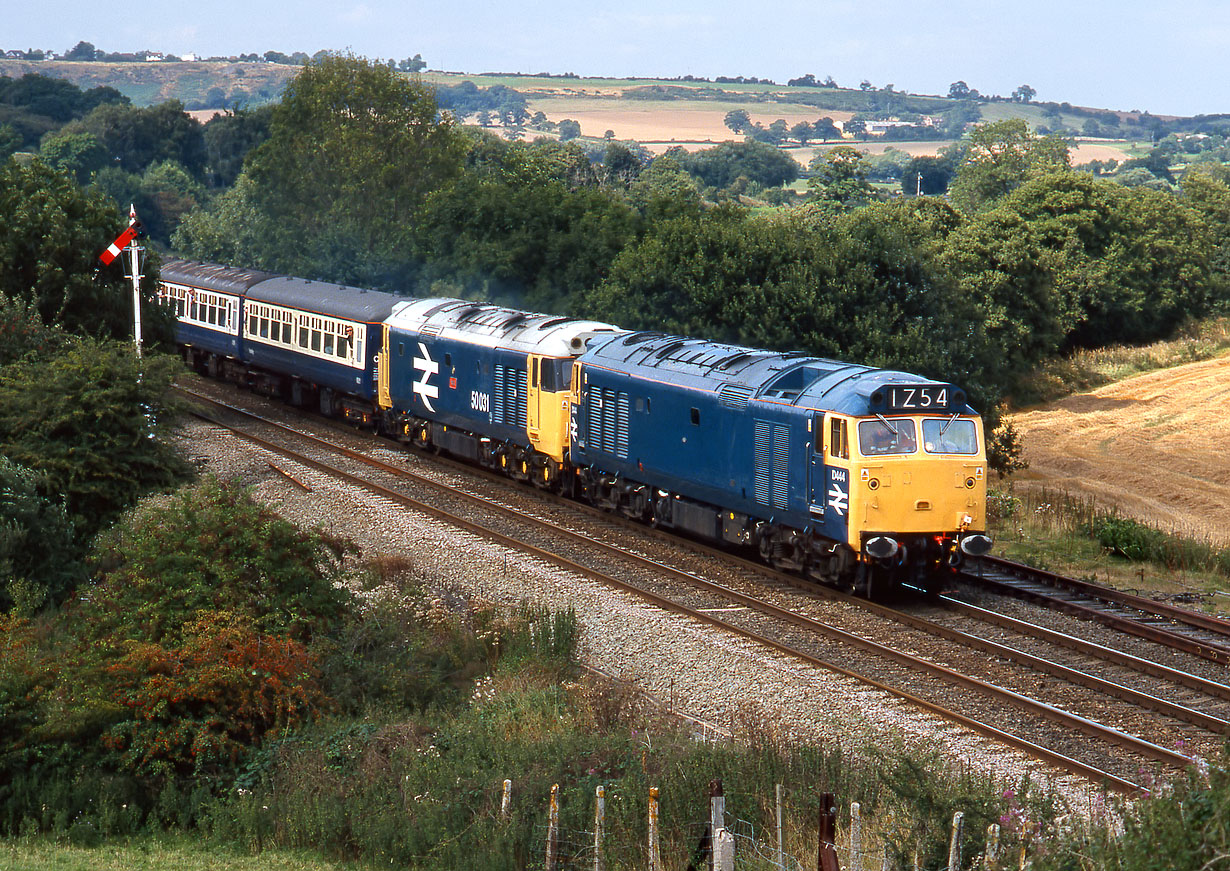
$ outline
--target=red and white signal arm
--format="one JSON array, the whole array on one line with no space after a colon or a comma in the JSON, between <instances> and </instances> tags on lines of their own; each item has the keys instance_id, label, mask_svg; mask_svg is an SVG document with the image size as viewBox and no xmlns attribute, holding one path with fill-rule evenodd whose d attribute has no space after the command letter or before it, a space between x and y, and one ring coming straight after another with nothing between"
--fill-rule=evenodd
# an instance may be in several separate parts
<instances>
[{"instance_id":1,"label":"red and white signal arm","mask_svg":"<svg viewBox=\"0 0 1230 871\"><path fill-rule=\"evenodd\" d=\"M139 224L133 223L123 231L107 249L101 254L99 258L104 264L109 266L119 255L125 247L137 237L139 228Z\"/></svg>"}]
</instances>

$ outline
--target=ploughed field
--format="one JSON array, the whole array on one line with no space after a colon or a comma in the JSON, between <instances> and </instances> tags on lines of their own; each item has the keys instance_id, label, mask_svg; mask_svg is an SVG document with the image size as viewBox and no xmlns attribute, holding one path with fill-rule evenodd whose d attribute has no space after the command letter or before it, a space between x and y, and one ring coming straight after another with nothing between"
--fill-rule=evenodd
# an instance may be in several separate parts
<instances>
[{"instance_id":1,"label":"ploughed field","mask_svg":"<svg viewBox=\"0 0 1230 871\"><path fill-rule=\"evenodd\" d=\"M1114 508L1135 519L1189 536L1230 544L1230 354L1218 358L1139 375L1086 393L1074 395L1047 406L1011 416L1020 434L1029 468L1015 475L1018 488L1047 488L1093 498L1101 508Z\"/></svg>"}]
</instances>

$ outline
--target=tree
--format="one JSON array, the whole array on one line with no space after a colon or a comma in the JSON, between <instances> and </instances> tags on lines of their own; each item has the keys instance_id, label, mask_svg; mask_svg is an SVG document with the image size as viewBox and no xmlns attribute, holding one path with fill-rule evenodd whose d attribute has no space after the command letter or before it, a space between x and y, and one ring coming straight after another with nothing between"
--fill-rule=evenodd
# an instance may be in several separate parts
<instances>
[{"instance_id":1,"label":"tree","mask_svg":"<svg viewBox=\"0 0 1230 871\"><path fill-rule=\"evenodd\" d=\"M1028 103L1036 96L1036 90L1027 84L1023 84L1012 92L1012 99L1017 102Z\"/></svg>"},{"instance_id":2,"label":"tree","mask_svg":"<svg viewBox=\"0 0 1230 871\"><path fill-rule=\"evenodd\" d=\"M248 154L247 171L252 180L251 201L262 216L270 237L262 240L262 265L287 273L318 275L349 283L385 284L406 278L412 265L406 261L415 215L429 193L452 179L459 170L466 143L449 117L440 117L430 89L380 65L352 57L327 56L309 63L287 84L282 101L274 111L268 139Z\"/></svg>"},{"instance_id":3,"label":"tree","mask_svg":"<svg viewBox=\"0 0 1230 871\"><path fill-rule=\"evenodd\" d=\"M103 269L96 258L125 225L113 202L98 190L81 188L70 175L57 172L38 159L25 168L12 161L0 166L0 211L6 218L0 225L0 294L36 305L44 323L58 325L72 333L131 338L132 328L132 290L118 261ZM170 340L172 320L168 313L154 302L152 289L157 277L156 268L148 268L142 313L147 340L156 343Z\"/></svg>"},{"instance_id":4,"label":"tree","mask_svg":"<svg viewBox=\"0 0 1230 871\"><path fill-rule=\"evenodd\" d=\"M274 106L270 105L251 109L236 106L224 113L215 116L204 125L203 132L208 180L211 186L223 188L231 186L237 177L249 152L268 138Z\"/></svg>"},{"instance_id":5,"label":"tree","mask_svg":"<svg viewBox=\"0 0 1230 871\"><path fill-rule=\"evenodd\" d=\"M745 109L735 109L728 112L724 118L724 124L736 134L740 134L751 129L753 124L749 114Z\"/></svg>"},{"instance_id":6,"label":"tree","mask_svg":"<svg viewBox=\"0 0 1230 871\"><path fill-rule=\"evenodd\" d=\"M949 183L955 172L955 168L950 160L940 157L924 155L912 158L902 171L901 178L902 192L907 196L914 196L920 193L926 196L940 196L947 192Z\"/></svg>"},{"instance_id":7,"label":"tree","mask_svg":"<svg viewBox=\"0 0 1230 871\"><path fill-rule=\"evenodd\" d=\"M81 535L87 538L143 495L182 480L188 470L168 437L174 422L174 409L167 391L181 367L178 359L150 353L138 361L130 343L79 338L65 350L44 359L26 357L0 369L0 454L40 474L40 492L50 499L63 499L70 519Z\"/></svg>"},{"instance_id":8,"label":"tree","mask_svg":"<svg viewBox=\"0 0 1230 871\"><path fill-rule=\"evenodd\" d=\"M823 154L815 157L809 167L812 173L808 183L813 199L846 210L864 205L873 198L873 190L867 179L868 165L865 157L851 146L839 146Z\"/></svg>"},{"instance_id":9,"label":"tree","mask_svg":"<svg viewBox=\"0 0 1230 871\"><path fill-rule=\"evenodd\" d=\"M955 81L951 85L947 96L951 99L962 100L967 99L971 96L971 91L968 85L963 81Z\"/></svg>"},{"instance_id":10,"label":"tree","mask_svg":"<svg viewBox=\"0 0 1230 871\"><path fill-rule=\"evenodd\" d=\"M98 53L94 45L85 41L79 41L73 48L69 50L63 55L63 59L69 61L91 61L95 60Z\"/></svg>"},{"instance_id":11,"label":"tree","mask_svg":"<svg viewBox=\"0 0 1230 871\"><path fill-rule=\"evenodd\" d=\"M418 279L425 284L444 281L451 287L447 294L490 299L545 311L564 310L573 295L601 280L615 255L634 237L640 223L637 215L618 193L593 186L593 171L583 150L572 144L507 144L494 139L478 165L429 197L415 224L415 251L423 263ZM616 171L633 167L611 144L607 149Z\"/></svg>"},{"instance_id":12,"label":"tree","mask_svg":"<svg viewBox=\"0 0 1230 871\"><path fill-rule=\"evenodd\" d=\"M801 120L790 128L790 132L793 138L797 140L801 145L805 147L812 137L814 130L814 126L810 123Z\"/></svg>"},{"instance_id":13,"label":"tree","mask_svg":"<svg viewBox=\"0 0 1230 871\"><path fill-rule=\"evenodd\" d=\"M581 128L579 122L569 119L563 119L558 123L558 128L560 141L564 142L578 138L581 134Z\"/></svg>"},{"instance_id":14,"label":"tree","mask_svg":"<svg viewBox=\"0 0 1230 871\"><path fill-rule=\"evenodd\" d=\"M1024 119L1009 119L984 125L971 132L965 159L958 169L949 191L955 204L964 211L975 212L989 207L997 200L1033 177L1068 169L1070 160L1068 146L1062 139L1053 136L1039 137L1031 131Z\"/></svg>"},{"instance_id":15,"label":"tree","mask_svg":"<svg viewBox=\"0 0 1230 871\"><path fill-rule=\"evenodd\" d=\"M866 139L867 127L864 121L857 119L851 119L843 123L843 131L854 136L862 136L864 140Z\"/></svg>"},{"instance_id":16,"label":"tree","mask_svg":"<svg viewBox=\"0 0 1230 871\"><path fill-rule=\"evenodd\" d=\"M754 141L741 142L726 142L715 147L690 154L683 152L675 157L682 168L696 176L707 186L718 188L727 188L742 176L765 187L776 187L793 181L799 177L799 164L792 158L778 149L766 144Z\"/></svg>"},{"instance_id":17,"label":"tree","mask_svg":"<svg viewBox=\"0 0 1230 871\"><path fill-rule=\"evenodd\" d=\"M814 138L824 141L842 139L841 131L836 125L830 117L826 116L816 121L813 126L813 134Z\"/></svg>"},{"instance_id":18,"label":"tree","mask_svg":"<svg viewBox=\"0 0 1230 871\"><path fill-rule=\"evenodd\" d=\"M53 500L40 488L37 474L0 455L0 614L13 613L20 616L29 616L46 604L57 603L85 578L83 551L62 503Z\"/></svg>"},{"instance_id":19,"label":"tree","mask_svg":"<svg viewBox=\"0 0 1230 871\"><path fill-rule=\"evenodd\" d=\"M184 111L183 104L175 99L146 108L138 108L116 103L101 104L79 121L67 125L65 132L88 132L96 138L116 165L128 172L142 172L152 163L172 159L199 177L203 177L206 161L206 150L201 125Z\"/></svg>"},{"instance_id":20,"label":"tree","mask_svg":"<svg viewBox=\"0 0 1230 871\"><path fill-rule=\"evenodd\" d=\"M66 133L62 131L45 137L40 148L40 155L45 162L54 169L71 174L82 184L86 183L95 172L108 165L109 161L107 152L94 136L88 133Z\"/></svg>"}]
</instances>

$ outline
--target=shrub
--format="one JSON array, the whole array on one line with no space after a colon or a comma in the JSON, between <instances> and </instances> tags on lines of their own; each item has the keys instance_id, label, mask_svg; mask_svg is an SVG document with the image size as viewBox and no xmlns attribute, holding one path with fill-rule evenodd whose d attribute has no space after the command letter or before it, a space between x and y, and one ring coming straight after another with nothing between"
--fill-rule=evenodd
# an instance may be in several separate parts
<instances>
[{"instance_id":1,"label":"shrub","mask_svg":"<svg viewBox=\"0 0 1230 871\"><path fill-rule=\"evenodd\" d=\"M143 507L101 537L89 559L99 581L93 590L75 604L74 611L94 639L111 644L128 640L175 644L198 612L226 611L250 619L255 631L307 641L338 628L348 606L348 595L334 583L342 578L345 556L355 550L353 544L316 530L303 530L277 516L271 508L258 504L238 485L210 479L166 499Z\"/></svg>"}]
</instances>

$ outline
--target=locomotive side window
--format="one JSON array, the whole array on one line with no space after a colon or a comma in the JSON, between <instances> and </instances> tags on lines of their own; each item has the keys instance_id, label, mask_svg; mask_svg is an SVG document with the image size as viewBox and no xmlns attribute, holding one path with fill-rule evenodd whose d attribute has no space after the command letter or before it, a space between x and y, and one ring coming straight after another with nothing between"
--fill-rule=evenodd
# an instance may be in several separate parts
<instances>
[{"instance_id":1,"label":"locomotive side window","mask_svg":"<svg viewBox=\"0 0 1230 871\"><path fill-rule=\"evenodd\" d=\"M951 418L953 419L924 419L922 426L924 447L927 453L966 454L970 455L978 453L978 444L976 428L972 420Z\"/></svg>"},{"instance_id":2,"label":"locomotive side window","mask_svg":"<svg viewBox=\"0 0 1230 871\"><path fill-rule=\"evenodd\" d=\"M832 457L842 459L849 459L849 447L847 425L845 420L835 418L831 420L830 441L830 449Z\"/></svg>"},{"instance_id":3,"label":"locomotive side window","mask_svg":"<svg viewBox=\"0 0 1230 871\"><path fill-rule=\"evenodd\" d=\"M698 408L694 407L690 409L690 415L691 423L698 426L700 423L700 413Z\"/></svg>"}]
</instances>

